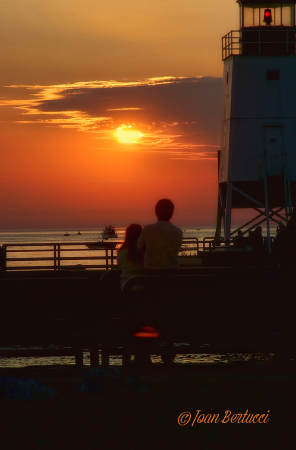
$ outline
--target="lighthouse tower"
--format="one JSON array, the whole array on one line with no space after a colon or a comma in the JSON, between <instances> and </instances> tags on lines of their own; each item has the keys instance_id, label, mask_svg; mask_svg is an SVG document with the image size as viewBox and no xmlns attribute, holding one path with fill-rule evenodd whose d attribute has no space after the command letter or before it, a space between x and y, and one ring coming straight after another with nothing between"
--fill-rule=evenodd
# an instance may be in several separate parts
<instances>
[{"instance_id":1,"label":"lighthouse tower","mask_svg":"<svg viewBox=\"0 0 296 450\"><path fill-rule=\"evenodd\" d=\"M218 212L217 217L216 239L220 239L222 223L224 231L224 238L226 242L230 241L238 230L244 228L244 234L259 225L266 223L268 244L270 248L270 221L277 223L288 220L293 205L296 200L296 48L295 1L287 0L282 4L280 0L272 1L238 0L240 17L240 30L232 31L222 38L222 58L224 62L222 114L220 148L218 160L219 174ZM231 232L231 225L232 212L234 208L254 208L254 218Z\"/></svg>"}]
</instances>

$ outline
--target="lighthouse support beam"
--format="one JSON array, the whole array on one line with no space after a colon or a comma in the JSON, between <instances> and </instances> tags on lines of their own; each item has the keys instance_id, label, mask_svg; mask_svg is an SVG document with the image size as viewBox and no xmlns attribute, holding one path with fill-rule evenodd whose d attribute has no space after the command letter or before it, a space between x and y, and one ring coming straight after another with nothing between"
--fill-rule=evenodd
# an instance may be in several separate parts
<instances>
[{"instance_id":1,"label":"lighthouse support beam","mask_svg":"<svg viewBox=\"0 0 296 450\"><path fill-rule=\"evenodd\" d=\"M232 203L232 190L233 186L231 181L227 183L226 202L226 209L225 220L224 229L225 245L230 245L231 224Z\"/></svg>"},{"instance_id":2,"label":"lighthouse support beam","mask_svg":"<svg viewBox=\"0 0 296 450\"><path fill-rule=\"evenodd\" d=\"M287 222L292 213L291 191L290 185L290 181L285 175L284 178L285 196L285 208L286 218Z\"/></svg>"},{"instance_id":3,"label":"lighthouse support beam","mask_svg":"<svg viewBox=\"0 0 296 450\"><path fill-rule=\"evenodd\" d=\"M265 175L264 180L265 199L265 211L266 219L267 237L267 248L270 253L271 251L270 235L269 216L269 208L268 197L267 182L267 178Z\"/></svg>"}]
</instances>

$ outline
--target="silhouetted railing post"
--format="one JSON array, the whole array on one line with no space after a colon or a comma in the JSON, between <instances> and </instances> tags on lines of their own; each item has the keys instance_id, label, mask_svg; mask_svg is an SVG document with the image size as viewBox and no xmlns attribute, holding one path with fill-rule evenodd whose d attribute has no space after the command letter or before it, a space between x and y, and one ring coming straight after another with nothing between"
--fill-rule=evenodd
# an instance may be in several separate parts
<instances>
[{"instance_id":1,"label":"silhouetted railing post","mask_svg":"<svg viewBox=\"0 0 296 450\"><path fill-rule=\"evenodd\" d=\"M106 270L108 270L108 250L107 246L105 250L106 262Z\"/></svg>"},{"instance_id":2,"label":"silhouetted railing post","mask_svg":"<svg viewBox=\"0 0 296 450\"><path fill-rule=\"evenodd\" d=\"M1 248L0 246L0 270L2 271L6 271L6 248L4 244Z\"/></svg>"},{"instance_id":3,"label":"silhouetted railing post","mask_svg":"<svg viewBox=\"0 0 296 450\"><path fill-rule=\"evenodd\" d=\"M60 244L58 244L58 270L62 269L61 268L61 259L60 248Z\"/></svg>"},{"instance_id":4,"label":"silhouetted railing post","mask_svg":"<svg viewBox=\"0 0 296 450\"><path fill-rule=\"evenodd\" d=\"M54 270L57 270L57 247L54 243Z\"/></svg>"}]
</instances>

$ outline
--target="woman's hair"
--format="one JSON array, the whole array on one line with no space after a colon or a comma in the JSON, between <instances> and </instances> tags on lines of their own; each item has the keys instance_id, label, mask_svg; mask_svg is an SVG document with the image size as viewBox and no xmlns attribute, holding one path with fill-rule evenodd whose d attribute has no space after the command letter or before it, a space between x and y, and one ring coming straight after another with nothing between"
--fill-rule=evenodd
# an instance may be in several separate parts
<instances>
[{"instance_id":1,"label":"woman's hair","mask_svg":"<svg viewBox=\"0 0 296 450\"><path fill-rule=\"evenodd\" d=\"M132 224L126 228L125 239L121 246L119 250L126 248L128 248L127 260L137 262L142 262L143 257L143 253L137 247L137 242L141 233L142 229L142 226L138 224Z\"/></svg>"}]
</instances>

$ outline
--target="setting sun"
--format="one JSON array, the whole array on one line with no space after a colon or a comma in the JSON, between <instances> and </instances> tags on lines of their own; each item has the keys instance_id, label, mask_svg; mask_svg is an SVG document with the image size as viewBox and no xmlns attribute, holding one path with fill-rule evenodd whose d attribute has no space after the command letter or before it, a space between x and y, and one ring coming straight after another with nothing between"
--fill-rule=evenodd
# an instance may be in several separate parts
<instances>
[{"instance_id":1,"label":"setting sun","mask_svg":"<svg viewBox=\"0 0 296 450\"><path fill-rule=\"evenodd\" d=\"M128 126L123 125L117 129L116 135L119 140L123 143L134 143L142 136L141 132L137 131L131 129L131 126L126 127Z\"/></svg>"}]
</instances>

